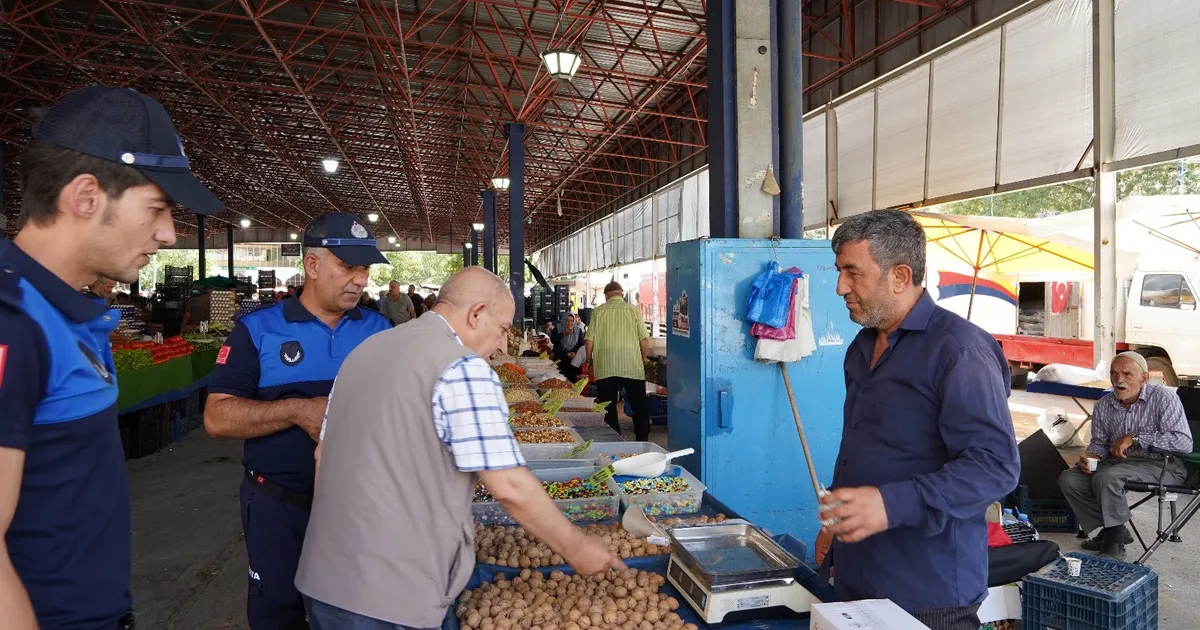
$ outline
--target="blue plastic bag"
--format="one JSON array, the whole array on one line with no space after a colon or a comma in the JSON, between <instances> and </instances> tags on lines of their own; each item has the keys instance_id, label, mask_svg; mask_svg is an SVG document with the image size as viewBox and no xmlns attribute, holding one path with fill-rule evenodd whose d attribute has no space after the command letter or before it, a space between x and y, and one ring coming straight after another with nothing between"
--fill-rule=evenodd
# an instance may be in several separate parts
<instances>
[{"instance_id":1,"label":"blue plastic bag","mask_svg":"<svg viewBox=\"0 0 1200 630\"><path fill-rule=\"evenodd\" d=\"M765 271L755 278L748 295L746 319L750 322L762 324L774 328L785 328L792 309L793 290L794 282L801 275L781 272L777 263L771 261Z\"/></svg>"}]
</instances>

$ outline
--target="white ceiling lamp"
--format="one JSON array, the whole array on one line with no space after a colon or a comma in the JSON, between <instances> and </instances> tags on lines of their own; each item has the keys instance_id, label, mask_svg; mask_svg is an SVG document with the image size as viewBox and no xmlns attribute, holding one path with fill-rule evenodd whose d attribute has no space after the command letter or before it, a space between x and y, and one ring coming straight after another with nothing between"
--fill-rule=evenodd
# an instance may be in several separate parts
<instances>
[{"instance_id":1,"label":"white ceiling lamp","mask_svg":"<svg viewBox=\"0 0 1200 630\"><path fill-rule=\"evenodd\" d=\"M550 49L542 53L542 59L549 74L556 79L569 81L581 65L582 59L581 55L573 50L565 49Z\"/></svg>"},{"instance_id":2,"label":"white ceiling lamp","mask_svg":"<svg viewBox=\"0 0 1200 630\"><path fill-rule=\"evenodd\" d=\"M473 245L472 243L468 241L469 242L464 242L463 245L467 250L473 249Z\"/></svg>"},{"instance_id":3,"label":"white ceiling lamp","mask_svg":"<svg viewBox=\"0 0 1200 630\"><path fill-rule=\"evenodd\" d=\"M289 234L289 238L292 240L297 240L298 238L298 234L293 232Z\"/></svg>"},{"instance_id":4,"label":"white ceiling lamp","mask_svg":"<svg viewBox=\"0 0 1200 630\"><path fill-rule=\"evenodd\" d=\"M372 212L367 214L367 220L372 223L374 223L378 221L379 217L380 216L376 213Z\"/></svg>"},{"instance_id":5,"label":"white ceiling lamp","mask_svg":"<svg viewBox=\"0 0 1200 630\"><path fill-rule=\"evenodd\" d=\"M471 223L474 231L478 233L482 233L485 227L483 223L479 222Z\"/></svg>"},{"instance_id":6,"label":"white ceiling lamp","mask_svg":"<svg viewBox=\"0 0 1200 630\"><path fill-rule=\"evenodd\" d=\"M494 189L500 191L508 189L510 184L510 179L506 177L494 177L491 181Z\"/></svg>"},{"instance_id":7,"label":"white ceiling lamp","mask_svg":"<svg viewBox=\"0 0 1200 630\"><path fill-rule=\"evenodd\" d=\"M250 219L246 218L242 218L240 222L241 227L244 228L249 228L251 224L251 223Z\"/></svg>"},{"instance_id":8,"label":"white ceiling lamp","mask_svg":"<svg viewBox=\"0 0 1200 630\"><path fill-rule=\"evenodd\" d=\"M326 173L333 174L338 170L339 166L339 161L336 159L325 159L321 162Z\"/></svg>"},{"instance_id":9,"label":"white ceiling lamp","mask_svg":"<svg viewBox=\"0 0 1200 630\"><path fill-rule=\"evenodd\" d=\"M387 241L391 244L395 244L397 240L396 236L392 235L393 236L388 236Z\"/></svg>"}]
</instances>

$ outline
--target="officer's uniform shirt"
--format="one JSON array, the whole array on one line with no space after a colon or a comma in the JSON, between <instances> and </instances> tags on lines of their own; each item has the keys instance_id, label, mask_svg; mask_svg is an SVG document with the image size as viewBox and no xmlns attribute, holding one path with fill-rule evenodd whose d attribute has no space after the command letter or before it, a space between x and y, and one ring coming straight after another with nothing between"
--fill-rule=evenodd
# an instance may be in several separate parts
<instances>
[{"instance_id":1,"label":"officer's uniform shirt","mask_svg":"<svg viewBox=\"0 0 1200 630\"><path fill-rule=\"evenodd\" d=\"M131 531L129 495L124 457L117 420L117 385L108 334L118 326L119 315L62 281L7 240L0 240L0 446L24 451L26 457L17 507L6 537L7 551L31 599L41 628L114 627L130 607Z\"/></svg>"},{"instance_id":2,"label":"officer's uniform shirt","mask_svg":"<svg viewBox=\"0 0 1200 630\"><path fill-rule=\"evenodd\" d=\"M238 322L219 354L209 389L210 393L226 394L247 399L267 401L328 396L343 360L361 343L373 334L392 328L387 320L376 312L356 307L346 313L333 330L306 309L297 298L246 314ZM314 452L316 444L302 428L294 426L274 434L245 441L243 466L274 483L296 492L311 493L314 483Z\"/></svg>"}]
</instances>

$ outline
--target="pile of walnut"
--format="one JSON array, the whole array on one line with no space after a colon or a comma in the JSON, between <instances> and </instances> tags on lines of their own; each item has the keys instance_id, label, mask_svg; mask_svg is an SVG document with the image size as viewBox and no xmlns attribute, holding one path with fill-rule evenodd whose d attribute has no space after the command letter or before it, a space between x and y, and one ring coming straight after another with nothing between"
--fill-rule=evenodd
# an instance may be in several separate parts
<instances>
[{"instance_id":1,"label":"pile of walnut","mask_svg":"<svg viewBox=\"0 0 1200 630\"><path fill-rule=\"evenodd\" d=\"M523 570L520 576L509 580L498 574L494 582L464 592L460 598L456 611L462 630L697 630L697 625L684 623L676 612L680 602L657 591L666 583L661 575L629 569L624 571L610 570L606 576L589 578L553 571L548 578L535 571Z\"/></svg>"},{"instance_id":2,"label":"pile of walnut","mask_svg":"<svg viewBox=\"0 0 1200 630\"><path fill-rule=\"evenodd\" d=\"M488 526L476 525L475 544L477 560L482 563L517 568L538 568L562 565L566 562L545 544L528 534L520 527ZM608 545L612 553L624 559L636 557L670 554L670 546L658 546L632 536L617 522L609 525L593 524L582 527L585 533L601 537Z\"/></svg>"}]
</instances>

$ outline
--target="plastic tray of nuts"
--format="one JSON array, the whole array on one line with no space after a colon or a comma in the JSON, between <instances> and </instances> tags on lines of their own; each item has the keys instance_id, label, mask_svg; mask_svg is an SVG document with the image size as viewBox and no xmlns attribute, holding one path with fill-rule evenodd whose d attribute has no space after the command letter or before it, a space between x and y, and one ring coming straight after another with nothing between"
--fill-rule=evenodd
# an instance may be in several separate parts
<instances>
[{"instance_id":1,"label":"plastic tray of nuts","mask_svg":"<svg viewBox=\"0 0 1200 630\"><path fill-rule=\"evenodd\" d=\"M572 444L582 442L578 432L570 428L553 428L551 429L513 429L513 433L519 443L524 444ZM564 439L569 436L570 440Z\"/></svg>"},{"instance_id":2,"label":"plastic tray of nuts","mask_svg":"<svg viewBox=\"0 0 1200 630\"><path fill-rule=\"evenodd\" d=\"M619 442L594 442L591 449L595 454L596 465L603 466L613 463L619 457L629 456L650 453L666 453L667 451L653 442L634 442L623 441Z\"/></svg>"},{"instance_id":3,"label":"plastic tray of nuts","mask_svg":"<svg viewBox=\"0 0 1200 630\"><path fill-rule=\"evenodd\" d=\"M571 459L562 459L560 458L577 445L564 443L548 444L520 443L521 454L527 462L550 460L562 462L575 462L583 465L592 466L596 457L595 453L590 449Z\"/></svg>"},{"instance_id":4,"label":"plastic tray of nuts","mask_svg":"<svg viewBox=\"0 0 1200 630\"><path fill-rule=\"evenodd\" d=\"M555 415L568 422L571 427L584 427L591 428L607 426L605 422L605 413L588 411L574 410L565 407Z\"/></svg>"},{"instance_id":5,"label":"plastic tray of nuts","mask_svg":"<svg viewBox=\"0 0 1200 630\"><path fill-rule=\"evenodd\" d=\"M570 499L557 499L553 502L571 522L607 521L618 517L620 503L619 490L611 480L606 480L604 484L610 495L604 496ZM472 511L475 522L484 525L515 525L516 523L498 501L482 501L472 503ZM534 475L543 482L550 481L564 482L590 476L598 469L593 466L588 467L554 468L533 470Z\"/></svg>"},{"instance_id":6,"label":"plastic tray of nuts","mask_svg":"<svg viewBox=\"0 0 1200 630\"><path fill-rule=\"evenodd\" d=\"M680 476L688 483L688 490L681 492L638 494L630 494L623 491L617 483L617 487L626 508L635 505L640 506L647 517L659 517L694 513L699 512L706 486L685 469L680 468Z\"/></svg>"}]
</instances>

